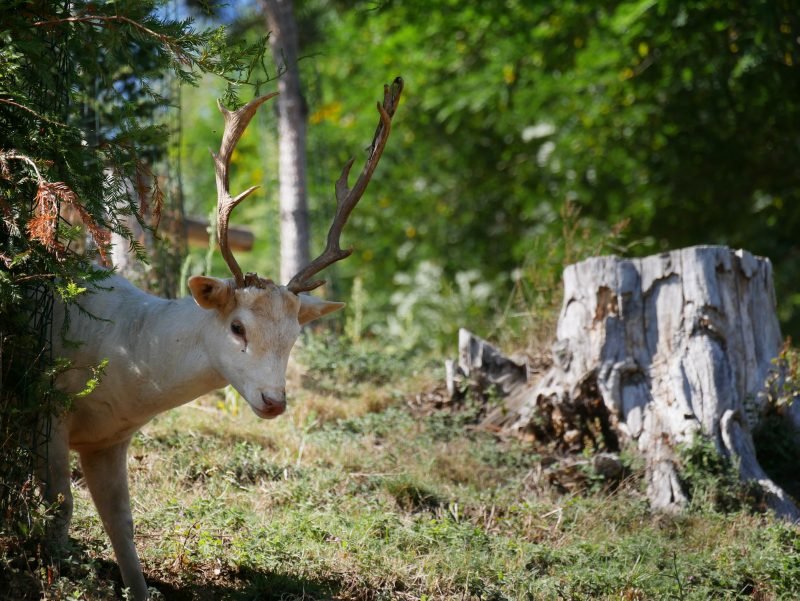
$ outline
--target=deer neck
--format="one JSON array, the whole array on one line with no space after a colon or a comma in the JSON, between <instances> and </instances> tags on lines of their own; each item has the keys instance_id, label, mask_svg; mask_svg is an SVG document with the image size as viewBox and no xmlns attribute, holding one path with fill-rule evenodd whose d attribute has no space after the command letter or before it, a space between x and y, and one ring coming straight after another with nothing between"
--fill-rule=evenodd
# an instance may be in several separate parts
<instances>
[{"instance_id":1,"label":"deer neck","mask_svg":"<svg viewBox=\"0 0 800 601\"><path fill-rule=\"evenodd\" d=\"M160 412L183 404L225 385L226 381L216 368L210 349L214 333L219 331L215 313L201 308L190 298L175 300L162 299L141 291L122 278L114 276L107 281L107 290L90 295L83 304L85 311L100 319L91 319L76 311L71 311L73 318L69 324L73 339L84 343L76 350L62 349L78 366L92 366L108 360L99 388L84 403L91 405L99 400L109 403L115 413L123 413L131 420L141 422ZM66 373L65 389L76 393L85 385L86 377L85 369Z\"/></svg>"},{"instance_id":2,"label":"deer neck","mask_svg":"<svg viewBox=\"0 0 800 601\"><path fill-rule=\"evenodd\" d=\"M166 305L153 312L147 327L150 332L158 332L162 334L142 341L146 349L138 355L147 357L147 388L152 389L154 400L159 401L158 411L178 406L226 385L226 380L215 367L210 347L214 334L219 329L215 313L201 308L190 298L166 301Z\"/></svg>"}]
</instances>

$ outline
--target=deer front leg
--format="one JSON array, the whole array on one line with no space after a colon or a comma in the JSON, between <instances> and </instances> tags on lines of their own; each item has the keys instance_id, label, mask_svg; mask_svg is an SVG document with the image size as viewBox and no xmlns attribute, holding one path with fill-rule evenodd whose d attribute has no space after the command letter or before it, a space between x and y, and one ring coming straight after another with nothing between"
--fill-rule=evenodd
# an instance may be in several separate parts
<instances>
[{"instance_id":1,"label":"deer front leg","mask_svg":"<svg viewBox=\"0 0 800 601\"><path fill-rule=\"evenodd\" d=\"M66 423L53 418L49 439L46 444L46 459L41 462L37 469L39 479L44 483L44 497L48 505L56 506L56 514L48 533L49 540L55 547L57 553L64 549L68 542L69 525L72 517L73 499L71 491L68 429Z\"/></svg>"},{"instance_id":2,"label":"deer front leg","mask_svg":"<svg viewBox=\"0 0 800 601\"><path fill-rule=\"evenodd\" d=\"M147 601L148 591L134 543L133 521L131 512L127 473L127 451L130 438L112 447L98 451L80 453L80 457L85 479L105 529L110 539L121 572L124 585L129 588L135 601Z\"/></svg>"}]
</instances>

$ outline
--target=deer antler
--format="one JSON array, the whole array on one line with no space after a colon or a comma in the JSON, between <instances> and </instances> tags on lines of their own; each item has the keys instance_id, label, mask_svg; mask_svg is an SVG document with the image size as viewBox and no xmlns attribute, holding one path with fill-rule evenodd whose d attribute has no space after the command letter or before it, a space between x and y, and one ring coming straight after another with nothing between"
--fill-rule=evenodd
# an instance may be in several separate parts
<instances>
[{"instance_id":1,"label":"deer antler","mask_svg":"<svg viewBox=\"0 0 800 601\"><path fill-rule=\"evenodd\" d=\"M323 253L292 277L286 288L294 293L308 292L324 284L324 280L308 280L313 276L332 264L349 256L352 252L352 248L345 250L340 249L340 238L342 230L355 206L363 195L382 154L391 130L391 121L397 108L404 83L401 77L397 77L390 86L384 84L384 96L383 103L377 103L380 119L371 145L368 150L367 160L353 188L348 188L348 177L355 159L351 158L345 165L340 176L335 185L335 193L337 201L336 213L328 233L326 247Z\"/></svg>"},{"instance_id":2,"label":"deer antler","mask_svg":"<svg viewBox=\"0 0 800 601\"><path fill-rule=\"evenodd\" d=\"M235 280L237 288L246 287L246 278L230 250L228 239L228 224L231 212L241 201L260 186L253 186L232 198L229 189L229 169L231 156L238 142L258 108L266 101L277 95L276 92L256 98L234 112L230 111L218 101L218 107L224 118L225 123L223 135L219 153L211 152L214 159L217 191L217 236L221 253Z\"/></svg>"}]
</instances>

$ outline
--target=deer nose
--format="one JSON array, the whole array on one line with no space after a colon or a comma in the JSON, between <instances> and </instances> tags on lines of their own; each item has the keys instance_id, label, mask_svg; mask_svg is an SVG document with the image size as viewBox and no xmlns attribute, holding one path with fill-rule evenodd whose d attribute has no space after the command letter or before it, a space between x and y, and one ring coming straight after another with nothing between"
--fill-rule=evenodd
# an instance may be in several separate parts
<instances>
[{"instance_id":1,"label":"deer nose","mask_svg":"<svg viewBox=\"0 0 800 601\"><path fill-rule=\"evenodd\" d=\"M286 408L286 394L284 389L277 395L273 396L262 392L261 397L263 405L263 411L268 418L276 417L284 412Z\"/></svg>"}]
</instances>

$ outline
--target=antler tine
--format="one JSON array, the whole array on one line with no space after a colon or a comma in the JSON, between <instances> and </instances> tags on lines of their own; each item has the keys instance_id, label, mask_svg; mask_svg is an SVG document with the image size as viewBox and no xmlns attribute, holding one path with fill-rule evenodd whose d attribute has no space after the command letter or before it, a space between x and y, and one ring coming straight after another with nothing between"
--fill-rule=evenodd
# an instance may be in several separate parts
<instances>
[{"instance_id":1,"label":"antler tine","mask_svg":"<svg viewBox=\"0 0 800 601\"><path fill-rule=\"evenodd\" d=\"M238 288L245 287L245 278L229 247L228 236L228 225L231 212L241 201L260 186L253 186L232 198L229 189L229 168L232 154L237 144L257 110L263 103L278 94L274 92L257 98L235 111L230 111L218 101L218 107L224 118L225 125L219 153L211 153L214 158L217 194L217 237L221 253L233 276Z\"/></svg>"},{"instance_id":2,"label":"antler tine","mask_svg":"<svg viewBox=\"0 0 800 601\"><path fill-rule=\"evenodd\" d=\"M371 146L368 149L368 157L360 175L352 188L348 188L348 178L355 159L351 158L345 165L335 185L335 191L337 206L334 218L328 233L326 247L322 254L315 259L294 276L287 285L288 289L296 294L313 290L324 284L324 280L308 280L313 276L332 264L349 256L352 252L352 248L344 250L340 249L340 239L341 233L352 211L363 195L382 155L391 130L391 122L398 106L404 83L401 77L397 77L390 86L384 84L384 96L383 103L376 103L380 118Z\"/></svg>"}]
</instances>

